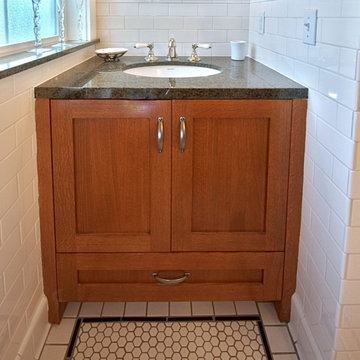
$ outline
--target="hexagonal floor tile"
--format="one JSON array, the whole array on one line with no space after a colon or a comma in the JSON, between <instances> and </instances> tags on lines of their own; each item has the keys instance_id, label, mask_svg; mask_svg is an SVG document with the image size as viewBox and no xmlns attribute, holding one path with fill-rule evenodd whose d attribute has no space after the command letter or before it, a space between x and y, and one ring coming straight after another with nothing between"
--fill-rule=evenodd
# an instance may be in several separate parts
<instances>
[{"instance_id":1,"label":"hexagonal floor tile","mask_svg":"<svg viewBox=\"0 0 360 360\"><path fill-rule=\"evenodd\" d=\"M125 321L110 321L110 319L79 319L78 329L71 356L65 360L90 359L112 360L120 358L126 360L136 360L161 359L165 360L202 359L206 360L217 359L228 359L267 360L266 350L259 326L259 320L241 320L234 317L223 320L173 319L166 321L146 321L146 319L129 319Z\"/></svg>"}]
</instances>

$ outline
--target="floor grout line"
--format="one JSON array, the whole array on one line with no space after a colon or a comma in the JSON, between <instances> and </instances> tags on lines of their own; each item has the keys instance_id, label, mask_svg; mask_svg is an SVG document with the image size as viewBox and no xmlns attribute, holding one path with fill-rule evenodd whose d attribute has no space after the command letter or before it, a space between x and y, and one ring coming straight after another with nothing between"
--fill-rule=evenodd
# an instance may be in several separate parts
<instances>
[{"instance_id":1,"label":"floor grout line","mask_svg":"<svg viewBox=\"0 0 360 360\"><path fill-rule=\"evenodd\" d=\"M288 323L286 324L288 332L290 336L293 346L294 347L297 358L300 359L296 345L297 341L295 341L289 328Z\"/></svg>"}]
</instances>

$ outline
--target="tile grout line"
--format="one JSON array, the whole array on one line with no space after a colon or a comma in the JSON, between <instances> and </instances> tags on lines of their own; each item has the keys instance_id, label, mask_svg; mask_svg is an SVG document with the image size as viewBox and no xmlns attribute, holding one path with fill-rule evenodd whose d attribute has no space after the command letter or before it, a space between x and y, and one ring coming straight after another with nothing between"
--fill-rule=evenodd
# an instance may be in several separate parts
<instances>
[{"instance_id":1,"label":"tile grout line","mask_svg":"<svg viewBox=\"0 0 360 360\"><path fill-rule=\"evenodd\" d=\"M255 301L255 303L258 313L260 320L263 326L264 332L265 340L267 343L268 344L272 360L273 360L273 353L270 344L268 336L266 329L266 327L264 323L262 314L260 310L259 303L260 302Z\"/></svg>"},{"instance_id":2,"label":"tile grout line","mask_svg":"<svg viewBox=\"0 0 360 360\"><path fill-rule=\"evenodd\" d=\"M293 346L295 350L295 353L298 359L300 359L296 345L297 341L294 341L294 339L288 326L288 323L286 323L286 326L288 330L288 332L290 336Z\"/></svg>"},{"instance_id":3,"label":"tile grout line","mask_svg":"<svg viewBox=\"0 0 360 360\"><path fill-rule=\"evenodd\" d=\"M283 323L266 325L264 324L262 314L260 310L259 303L261 303L257 301L255 302L259 313L259 315L264 327L266 339L269 345L270 346L270 344L267 333L266 328L269 327L286 327L292 343L294 350L294 352L288 352L284 353L274 352L270 348L272 356L274 353L275 355L280 354L295 354L298 360L299 359L300 359L298 354L296 346L291 333L289 330L288 325L288 323Z\"/></svg>"},{"instance_id":4,"label":"tile grout line","mask_svg":"<svg viewBox=\"0 0 360 360\"><path fill-rule=\"evenodd\" d=\"M272 354L277 355L292 355L297 353L294 352L272 352Z\"/></svg>"},{"instance_id":5,"label":"tile grout line","mask_svg":"<svg viewBox=\"0 0 360 360\"><path fill-rule=\"evenodd\" d=\"M287 327L287 325L285 324L282 323L278 324L273 324L265 325L263 326L270 327Z\"/></svg>"},{"instance_id":6,"label":"tile grout line","mask_svg":"<svg viewBox=\"0 0 360 360\"><path fill-rule=\"evenodd\" d=\"M79 307L78 316L76 317L80 317L81 312L84 302L81 302Z\"/></svg>"}]
</instances>

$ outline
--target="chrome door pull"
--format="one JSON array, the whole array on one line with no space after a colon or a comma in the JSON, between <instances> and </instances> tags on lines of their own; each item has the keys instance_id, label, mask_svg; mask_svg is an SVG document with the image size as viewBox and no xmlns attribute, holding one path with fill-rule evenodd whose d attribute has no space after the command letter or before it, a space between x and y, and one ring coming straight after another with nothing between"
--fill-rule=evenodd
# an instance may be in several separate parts
<instances>
[{"instance_id":1,"label":"chrome door pull","mask_svg":"<svg viewBox=\"0 0 360 360\"><path fill-rule=\"evenodd\" d=\"M163 131L163 119L164 118L160 117L158 119L158 130L157 134L158 140L158 153L162 153L163 151L163 142L164 138Z\"/></svg>"},{"instance_id":2,"label":"chrome door pull","mask_svg":"<svg viewBox=\"0 0 360 360\"><path fill-rule=\"evenodd\" d=\"M154 273L151 275L155 278L154 279L161 283L169 285L177 284L181 283L186 280L186 279L190 277L191 274L187 272L185 272L183 277L178 278L174 279L170 279L162 278L158 276L158 273Z\"/></svg>"},{"instance_id":3,"label":"chrome door pull","mask_svg":"<svg viewBox=\"0 0 360 360\"><path fill-rule=\"evenodd\" d=\"M180 117L180 152L183 153L185 152L186 142L186 132L185 117Z\"/></svg>"}]
</instances>

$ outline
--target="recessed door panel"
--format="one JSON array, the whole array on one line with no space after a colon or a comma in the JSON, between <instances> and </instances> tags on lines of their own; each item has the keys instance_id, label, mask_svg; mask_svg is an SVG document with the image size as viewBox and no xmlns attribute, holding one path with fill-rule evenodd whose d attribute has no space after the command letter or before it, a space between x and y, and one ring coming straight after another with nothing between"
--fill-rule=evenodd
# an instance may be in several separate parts
<instances>
[{"instance_id":1,"label":"recessed door panel","mask_svg":"<svg viewBox=\"0 0 360 360\"><path fill-rule=\"evenodd\" d=\"M265 218L267 183L268 149L269 139L269 118L252 119L234 118L200 118L193 118L193 175L192 179L193 191L191 232L265 232Z\"/></svg>"},{"instance_id":2,"label":"recessed door panel","mask_svg":"<svg viewBox=\"0 0 360 360\"><path fill-rule=\"evenodd\" d=\"M150 138L150 118L122 119L120 118L96 119L73 119L74 129L74 159L76 211L76 229L78 234L135 233L150 234L150 167L151 163Z\"/></svg>"}]
</instances>

